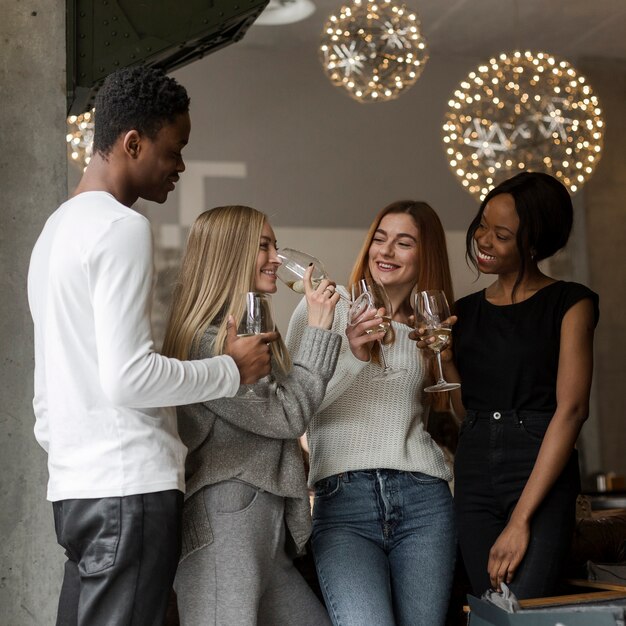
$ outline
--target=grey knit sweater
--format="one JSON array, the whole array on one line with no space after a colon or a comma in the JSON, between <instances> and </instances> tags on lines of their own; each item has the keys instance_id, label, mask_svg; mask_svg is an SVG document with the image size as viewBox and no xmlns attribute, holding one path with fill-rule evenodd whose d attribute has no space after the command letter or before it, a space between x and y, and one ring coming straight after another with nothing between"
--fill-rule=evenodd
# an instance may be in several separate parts
<instances>
[{"instance_id":1,"label":"grey knit sweater","mask_svg":"<svg viewBox=\"0 0 626 626\"><path fill-rule=\"evenodd\" d=\"M306 430L309 421L324 397L327 384L334 372L342 340L338 333L307 326L297 354L293 358L293 366L287 376L274 369L274 382L260 382L254 385L255 392L262 400L249 400L239 395L178 408L178 424L180 436L188 449L186 464L186 492L183 514L183 550L181 558L212 542L211 528L201 493L203 487L233 478L239 479L271 493L285 498L285 521L298 551L302 549L310 533L310 513L303 462L298 439ZM212 356L217 328L209 327L192 359Z\"/></svg>"}]
</instances>

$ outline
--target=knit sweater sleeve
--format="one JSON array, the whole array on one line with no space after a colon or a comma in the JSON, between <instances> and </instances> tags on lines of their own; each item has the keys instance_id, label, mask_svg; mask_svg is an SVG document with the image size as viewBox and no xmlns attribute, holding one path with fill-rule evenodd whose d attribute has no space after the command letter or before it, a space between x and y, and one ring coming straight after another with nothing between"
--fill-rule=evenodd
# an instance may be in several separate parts
<instances>
[{"instance_id":1,"label":"knit sweater sleeve","mask_svg":"<svg viewBox=\"0 0 626 626\"><path fill-rule=\"evenodd\" d=\"M254 386L255 395L254 399L248 399L240 393L232 398L221 398L204 403L207 409L217 417L239 428L264 437L280 439L291 439L299 437L305 432L309 422L323 398L328 381L334 372L337 361L341 340L337 333L307 326L303 334L301 343L293 361L292 370L285 376L274 371L275 379L270 382L260 382ZM214 334L211 329L205 335L200 345L201 354L211 354L214 340ZM185 441L189 448L193 449L198 442Z\"/></svg>"},{"instance_id":2,"label":"knit sweater sleeve","mask_svg":"<svg viewBox=\"0 0 626 626\"><path fill-rule=\"evenodd\" d=\"M343 395L369 361L361 361L352 354L345 332L348 321L349 306L344 300L340 300L336 307L332 330L341 335L341 344L338 361L332 377L328 383L323 401L318 408L318 412L323 410ZM287 346L292 353L299 347L307 322L307 314L306 301L304 298L296 308L292 316L288 329L286 341ZM338 286L343 293L347 293L344 287Z\"/></svg>"}]
</instances>

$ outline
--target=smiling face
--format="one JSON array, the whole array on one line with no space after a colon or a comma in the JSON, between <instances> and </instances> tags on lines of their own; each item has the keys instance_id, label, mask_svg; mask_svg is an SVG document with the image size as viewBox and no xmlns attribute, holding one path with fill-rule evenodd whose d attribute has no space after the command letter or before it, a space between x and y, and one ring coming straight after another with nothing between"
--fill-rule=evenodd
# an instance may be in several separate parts
<instances>
[{"instance_id":1,"label":"smiling face","mask_svg":"<svg viewBox=\"0 0 626 626\"><path fill-rule=\"evenodd\" d=\"M275 293L277 290L277 280L276 271L281 262L277 255L276 240L273 230L267 220L264 224L259 245L259 250L255 267L255 280L254 289L259 292L266 293Z\"/></svg>"},{"instance_id":2,"label":"smiling face","mask_svg":"<svg viewBox=\"0 0 626 626\"><path fill-rule=\"evenodd\" d=\"M482 273L504 275L510 274L517 275L520 267L520 255L517 244L516 237L519 226L519 217L516 210L513 196L507 193L502 193L491 198L485 207L479 224L474 233L474 239L478 268Z\"/></svg>"},{"instance_id":3,"label":"smiling face","mask_svg":"<svg viewBox=\"0 0 626 626\"><path fill-rule=\"evenodd\" d=\"M146 136L139 136L138 141L139 148L135 168L135 180L137 196L159 203L165 202L169 193L173 190L181 172L185 171L185 166L182 156L182 150L188 142L190 131L190 118L188 113L184 113L177 116L173 123L167 123L161 128L153 139Z\"/></svg>"},{"instance_id":4,"label":"smiling face","mask_svg":"<svg viewBox=\"0 0 626 626\"><path fill-rule=\"evenodd\" d=\"M418 247L419 233L414 221L410 215L403 213L388 213L381 220L370 245L368 257L368 266L372 276L382 284L387 291L396 290L409 293L416 283L418 275Z\"/></svg>"}]
</instances>

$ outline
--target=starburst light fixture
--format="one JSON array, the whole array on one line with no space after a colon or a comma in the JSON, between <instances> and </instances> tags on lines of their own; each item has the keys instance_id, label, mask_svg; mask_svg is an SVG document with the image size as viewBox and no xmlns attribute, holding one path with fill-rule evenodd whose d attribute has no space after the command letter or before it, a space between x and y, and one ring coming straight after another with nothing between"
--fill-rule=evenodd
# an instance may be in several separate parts
<instances>
[{"instance_id":1,"label":"starburst light fixture","mask_svg":"<svg viewBox=\"0 0 626 626\"><path fill-rule=\"evenodd\" d=\"M566 61L548 53L515 52L503 53L469 73L455 91L445 116L443 141L450 167L470 193L481 199L499 182L523 170L542 171L553 175L563 182L571 192L576 192L592 174L601 156L604 126L598 101L587 81Z\"/></svg>"},{"instance_id":2,"label":"starburst light fixture","mask_svg":"<svg viewBox=\"0 0 626 626\"><path fill-rule=\"evenodd\" d=\"M421 74L428 57L426 42L420 31L420 22L416 14L402 4L395 4L390 0L353 0L352 4L341 7L338 15L331 15L324 27L320 49L322 64L333 85L346 89L349 95L361 102L372 102L395 99L415 83Z\"/></svg>"},{"instance_id":3,"label":"starburst light fixture","mask_svg":"<svg viewBox=\"0 0 626 626\"><path fill-rule=\"evenodd\" d=\"M78 165L84 170L91 160L94 132L95 109L77 116L73 115L67 118L68 131L66 138L68 149L68 155L70 160Z\"/></svg>"}]
</instances>

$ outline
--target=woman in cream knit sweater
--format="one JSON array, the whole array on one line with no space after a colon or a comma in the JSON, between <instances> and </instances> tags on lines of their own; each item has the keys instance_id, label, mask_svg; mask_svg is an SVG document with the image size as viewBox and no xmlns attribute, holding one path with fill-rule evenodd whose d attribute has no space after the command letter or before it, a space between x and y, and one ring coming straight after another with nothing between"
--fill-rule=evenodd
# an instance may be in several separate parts
<instances>
[{"instance_id":1,"label":"woman in cream knit sweater","mask_svg":"<svg viewBox=\"0 0 626 626\"><path fill-rule=\"evenodd\" d=\"M309 426L310 467L309 484L315 488L312 547L321 586L333 624L344 626L440 625L444 623L453 572L455 549L455 533L451 495L447 483L452 478L443 454L425 430L429 409L423 389L432 380L431 367L410 338L411 293L416 286L420 289L443 289L453 302L444 232L434 210L423 202L406 201L390 204L374 219L349 280L352 284L364 278L377 290L385 292L391 305L391 329L384 338L386 359L393 368L405 370L399 378L375 380L381 369L377 340L382 338L376 310L364 315L353 325L348 324L349 307L341 300L337 306L333 329L345 333L337 368L327 387L325 398ZM297 351L305 338L306 306L303 300L292 317L286 341L290 350ZM437 394L437 401L446 403L446 394Z\"/></svg>"}]
</instances>

